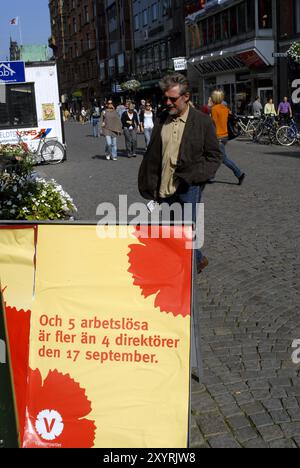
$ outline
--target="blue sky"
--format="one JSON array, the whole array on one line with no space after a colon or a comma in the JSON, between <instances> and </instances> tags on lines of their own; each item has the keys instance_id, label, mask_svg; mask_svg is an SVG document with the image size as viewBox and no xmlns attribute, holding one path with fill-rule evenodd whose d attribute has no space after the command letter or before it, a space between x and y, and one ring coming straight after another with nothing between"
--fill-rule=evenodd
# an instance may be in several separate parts
<instances>
[{"instance_id":1,"label":"blue sky","mask_svg":"<svg viewBox=\"0 0 300 468\"><path fill-rule=\"evenodd\" d=\"M48 44L48 39L50 35L50 18L48 4L48 0L0 0L1 11L0 16L0 59L2 60L9 56L9 46L10 37L11 35L13 40L20 41L19 26L10 26L9 21L13 18L20 17L21 21L21 27L23 42L24 45L37 44Z\"/></svg>"}]
</instances>

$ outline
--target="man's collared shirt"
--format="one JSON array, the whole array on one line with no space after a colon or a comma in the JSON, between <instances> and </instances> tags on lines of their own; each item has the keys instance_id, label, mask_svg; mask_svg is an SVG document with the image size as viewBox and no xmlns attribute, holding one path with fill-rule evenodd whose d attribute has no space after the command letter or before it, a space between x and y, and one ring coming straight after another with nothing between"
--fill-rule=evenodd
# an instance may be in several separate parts
<instances>
[{"instance_id":1,"label":"man's collared shirt","mask_svg":"<svg viewBox=\"0 0 300 468\"><path fill-rule=\"evenodd\" d=\"M160 190L159 195L162 198L166 198L174 195L179 185L179 181L174 176L178 160L180 147L185 127L189 113L189 105L186 111L181 117L175 117L169 116L163 126L161 135L162 137L162 173Z\"/></svg>"}]
</instances>

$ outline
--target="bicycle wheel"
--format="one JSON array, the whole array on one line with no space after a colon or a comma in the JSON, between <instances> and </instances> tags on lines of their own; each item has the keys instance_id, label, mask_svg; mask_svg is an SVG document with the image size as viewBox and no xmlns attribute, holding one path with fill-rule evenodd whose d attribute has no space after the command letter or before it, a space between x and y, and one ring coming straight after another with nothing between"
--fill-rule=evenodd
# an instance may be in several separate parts
<instances>
[{"instance_id":1,"label":"bicycle wheel","mask_svg":"<svg viewBox=\"0 0 300 468\"><path fill-rule=\"evenodd\" d=\"M291 146L296 142L297 136L294 130L292 129L288 126L284 126L279 128L276 134L276 138L279 144L283 146Z\"/></svg>"},{"instance_id":2,"label":"bicycle wheel","mask_svg":"<svg viewBox=\"0 0 300 468\"><path fill-rule=\"evenodd\" d=\"M48 164L56 164L60 163L63 160L65 152L63 145L57 141L53 140L48 141L43 144L41 151L42 162L44 162Z\"/></svg>"}]
</instances>

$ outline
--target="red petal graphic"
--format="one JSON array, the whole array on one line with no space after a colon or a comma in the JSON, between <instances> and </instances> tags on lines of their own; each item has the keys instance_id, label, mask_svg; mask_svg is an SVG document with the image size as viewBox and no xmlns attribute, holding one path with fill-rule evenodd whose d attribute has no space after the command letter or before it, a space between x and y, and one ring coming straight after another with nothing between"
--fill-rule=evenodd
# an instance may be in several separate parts
<instances>
[{"instance_id":1,"label":"red petal graphic","mask_svg":"<svg viewBox=\"0 0 300 468\"><path fill-rule=\"evenodd\" d=\"M79 384L72 379L69 374L65 375L55 370L49 372L43 384L39 369L33 371L30 368L28 382L29 390L28 395L26 423L24 435L23 447L28 448L38 447L53 448L57 447L66 448L93 448L96 428L94 420L80 419L88 415L91 411L91 402L86 398L85 390L81 388ZM37 431L36 424L38 416L45 410L49 411L54 411L60 415L63 423L63 428L62 432L51 440L47 440L40 435ZM49 425L46 432L51 430L53 420L48 421Z\"/></svg>"},{"instance_id":2,"label":"red petal graphic","mask_svg":"<svg viewBox=\"0 0 300 468\"><path fill-rule=\"evenodd\" d=\"M181 315L184 317L190 315L191 301L192 250L186 247L189 240L187 236L185 227L177 227L171 228L157 227L158 231L158 238L152 238L149 226L141 226L136 228L135 236L139 239L141 245L136 244L130 245L130 253L128 254L130 266L128 271L133 275L135 285L140 287L142 294L145 298L156 294L155 307L159 307L161 312L172 313L175 317ZM172 235L167 238L169 229Z\"/></svg>"},{"instance_id":3,"label":"red petal graphic","mask_svg":"<svg viewBox=\"0 0 300 468\"><path fill-rule=\"evenodd\" d=\"M5 310L7 327L10 346L11 363L13 372L13 376L15 393L18 413L18 417L20 429L20 435L22 440L23 434L23 430L25 423L25 417L26 397L27 379L29 364L29 347L31 311L18 310L5 304Z\"/></svg>"}]
</instances>

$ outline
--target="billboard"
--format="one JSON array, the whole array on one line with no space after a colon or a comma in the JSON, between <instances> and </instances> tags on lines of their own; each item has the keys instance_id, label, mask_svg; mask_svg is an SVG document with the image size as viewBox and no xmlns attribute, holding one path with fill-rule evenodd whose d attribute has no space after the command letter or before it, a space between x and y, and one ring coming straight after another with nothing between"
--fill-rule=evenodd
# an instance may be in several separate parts
<instances>
[{"instance_id":1,"label":"billboard","mask_svg":"<svg viewBox=\"0 0 300 468\"><path fill-rule=\"evenodd\" d=\"M96 448L121 448L144 447L183 448L187 446L189 419L191 316L192 302L192 251L185 247L192 235L186 227L172 227L171 239L166 236L165 227L159 226L157 238L151 238L148 226L128 227L126 236L121 226L101 227L113 231L115 236L103 236L94 226L78 225L32 225L28 226L1 226L0 231L1 266L0 273L4 297L8 336L11 347L11 359L21 448L68 448L73 447Z\"/></svg>"}]
</instances>

